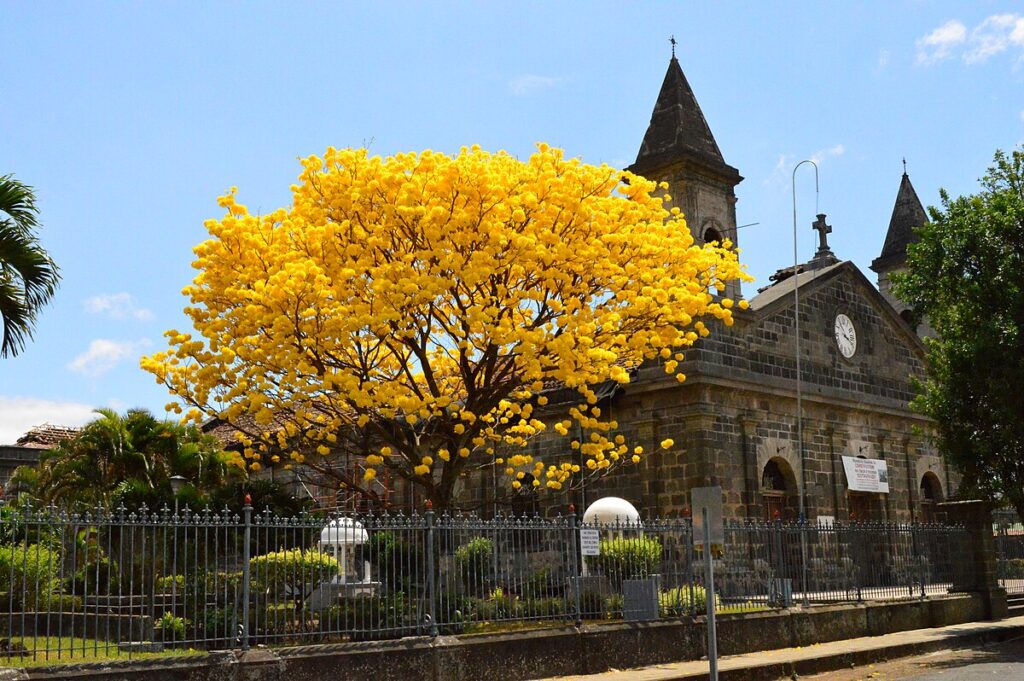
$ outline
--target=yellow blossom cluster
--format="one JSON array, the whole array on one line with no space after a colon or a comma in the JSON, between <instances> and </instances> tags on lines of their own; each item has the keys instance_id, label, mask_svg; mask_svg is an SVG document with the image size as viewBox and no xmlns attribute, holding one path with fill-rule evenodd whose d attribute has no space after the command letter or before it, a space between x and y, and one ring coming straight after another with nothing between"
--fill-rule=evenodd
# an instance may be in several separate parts
<instances>
[{"instance_id":1,"label":"yellow blossom cluster","mask_svg":"<svg viewBox=\"0 0 1024 681\"><path fill-rule=\"evenodd\" d=\"M384 469L424 487L434 502L448 503L455 481L486 465L499 465L516 489L525 483L559 490L577 476L639 461L644 451L626 442L614 421L602 418L595 387L606 382L629 383L631 370L644 360L662 360L666 372L678 376L684 350L709 331L701 319L711 317L731 325L733 301L712 295L730 281L747 278L728 243L695 246L679 209L665 210L664 186L607 166L588 165L542 143L528 160L466 147L454 156L428 151L379 158L362 149L336 149L305 159L290 207L255 216L230 193L218 199L226 215L205 222L211 238L195 247L197 276L184 291L195 334L167 331L169 349L143 359L143 366L190 408L187 418L219 417L241 426L246 457L255 464L279 453L298 463L344 450L362 455L366 486ZM531 439L549 428L566 437L585 428L588 438L572 441L583 465L545 462L524 452ZM545 391L552 386L575 391L579 398L556 415Z\"/></svg>"}]
</instances>

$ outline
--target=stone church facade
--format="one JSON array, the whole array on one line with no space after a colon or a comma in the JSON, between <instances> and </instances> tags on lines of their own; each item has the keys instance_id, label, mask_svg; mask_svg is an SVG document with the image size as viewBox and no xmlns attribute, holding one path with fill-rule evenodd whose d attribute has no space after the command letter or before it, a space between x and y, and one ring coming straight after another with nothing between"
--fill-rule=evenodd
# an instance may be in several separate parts
<instances>
[{"instance_id":1,"label":"stone church facade","mask_svg":"<svg viewBox=\"0 0 1024 681\"><path fill-rule=\"evenodd\" d=\"M903 175L883 251L872 267L878 272L881 293L852 262L842 262L828 249L824 216L819 216L820 248L812 262L778 271L744 311L735 310L733 327L718 325L688 353L682 369L688 379L681 385L657 365L642 365L629 385L614 390L602 401L603 412L618 420L626 438L657 454L577 491L573 500L580 509L604 494L624 497L647 515L687 514L691 488L712 485L722 486L728 516L795 520L799 515L800 490L804 491L806 517L883 521L935 520L934 505L955 489L956 479L928 442L929 422L908 407L914 394L912 377L923 375L924 347L905 308L891 292L889 275L905 266L906 246L914 239L913 228L928 219L907 176ZM726 238L737 244L735 187L743 178L723 157L677 60L673 55L635 164L629 170L668 184L673 201L682 208L697 244ZM889 493L851 491L842 457L884 460L888 474ZM565 440L541 439L534 444L534 452L548 460L564 459ZM801 438L797 438L796 287L799 291ZM661 452L656 444L668 437L676 442L669 452Z\"/></svg>"}]
</instances>

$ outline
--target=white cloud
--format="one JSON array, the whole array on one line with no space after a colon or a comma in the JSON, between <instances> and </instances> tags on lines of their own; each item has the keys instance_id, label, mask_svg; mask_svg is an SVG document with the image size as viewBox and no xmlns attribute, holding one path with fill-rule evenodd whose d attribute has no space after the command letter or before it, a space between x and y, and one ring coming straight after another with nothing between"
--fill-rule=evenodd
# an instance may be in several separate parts
<instances>
[{"instance_id":1,"label":"white cloud","mask_svg":"<svg viewBox=\"0 0 1024 681\"><path fill-rule=\"evenodd\" d=\"M1024 17L1011 14L1001 14L988 17L972 31L968 49L964 53L963 58L966 63L976 63L985 61L991 57L1007 50L1012 46L1024 49Z\"/></svg>"},{"instance_id":2,"label":"white cloud","mask_svg":"<svg viewBox=\"0 0 1024 681\"><path fill-rule=\"evenodd\" d=\"M948 57L955 47L965 41L967 32L964 24L956 20L950 20L916 42L918 63L928 64L943 60Z\"/></svg>"},{"instance_id":3,"label":"white cloud","mask_svg":"<svg viewBox=\"0 0 1024 681\"><path fill-rule=\"evenodd\" d=\"M822 149L817 151L811 155L810 159L820 166L827 158L841 156L845 153L845 148L843 144L837 144L826 149Z\"/></svg>"},{"instance_id":4,"label":"white cloud","mask_svg":"<svg viewBox=\"0 0 1024 681\"><path fill-rule=\"evenodd\" d=\"M80 426L95 418L92 406L74 402L63 402L30 398L0 396L0 444L12 444L32 428L46 423L65 426Z\"/></svg>"},{"instance_id":5,"label":"white cloud","mask_svg":"<svg viewBox=\"0 0 1024 681\"><path fill-rule=\"evenodd\" d=\"M139 320L148 320L153 318L152 312L145 308L138 307L130 294L126 292L111 294L104 294L88 298L85 302L85 309L87 313L105 315L113 319L120 320L131 318Z\"/></svg>"},{"instance_id":6,"label":"white cloud","mask_svg":"<svg viewBox=\"0 0 1024 681\"><path fill-rule=\"evenodd\" d=\"M794 155L786 154L780 154L776 163L768 177L763 180L764 186L776 185L780 188L790 188L793 169L802 159ZM840 143L828 148L818 150L806 158L819 166L829 158L841 156L845 153L845 146Z\"/></svg>"},{"instance_id":7,"label":"white cloud","mask_svg":"<svg viewBox=\"0 0 1024 681\"><path fill-rule=\"evenodd\" d=\"M145 339L137 341L116 341L105 339L95 339L90 344L88 349L73 359L67 366L70 371L91 377L98 377L108 372L123 360L136 357L144 347L149 346L149 341Z\"/></svg>"},{"instance_id":8,"label":"white cloud","mask_svg":"<svg viewBox=\"0 0 1024 681\"><path fill-rule=\"evenodd\" d=\"M561 82L560 78L530 74L524 74L514 78L509 82L508 86L513 95L520 97L529 96L539 91L552 88Z\"/></svg>"},{"instance_id":9,"label":"white cloud","mask_svg":"<svg viewBox=\"0 0 1024 681\"><path fill-rule=\"evenodd\" d=\"M879 53L877 62L877 66L879 70L885 69L889 63L890 59L890 52L886 49L882 49Z\"/></svg>"},{"instance_id":10,"label":"white cloud","mask_svg":"<svg viewBox=\"0 0 1024 681\"><path fill-rule=\"evenodd\" d=\"M918 64L932 64L950 57L958 52L961 59L968 64L982 63L994 56L1004 52L1018 52L1018 60L1024 59L1024 15L1007 13L991 15L984 19L969 32L964 24L956 20L952 20L941 26L925 37L916 41Z\"/></svg>"}]
</instances>

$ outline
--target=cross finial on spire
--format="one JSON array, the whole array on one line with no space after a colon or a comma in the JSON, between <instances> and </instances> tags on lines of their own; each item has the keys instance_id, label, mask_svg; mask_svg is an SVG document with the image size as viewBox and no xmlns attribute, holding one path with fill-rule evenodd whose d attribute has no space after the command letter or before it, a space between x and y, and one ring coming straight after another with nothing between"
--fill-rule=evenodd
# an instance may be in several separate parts
<instances>
[{"instance_id":1,"label":"cross finial on spire","mask_svg":"<svg viewBox=\"0 0 1024 681\"><path fill-rule=\"evenodd\" d=\"M903 168L903 174L907 176L907 166L906 159L904 156L902 160Z\"/></svg>"},{"instance_id":2,"label":"cross finial on spire","mask_svg":"<svg viewBox=\"0 0 1024 681\"><path fill-rule=\"evenodd\" d=\"M832 252L828 244L827 237L832 231L832 227L825 222L826 214L817 214L817 219L812 225L813 229L818 232L819 238L819 246L814 258L810 263L811 267L816 269L839 261Z\"/></svg>"},{"instance_id":3,"label":"cross finial on spire","mask_svg":"<svg viewBox=\"0 0 1024 681\"><path fill-rule=\"evenodd\" d=\"M673 35L670 36L669 41L671 43L672 57L674 60L676 56L675 53L675 49L677 42Z\"/></svg>"}]
</instances>

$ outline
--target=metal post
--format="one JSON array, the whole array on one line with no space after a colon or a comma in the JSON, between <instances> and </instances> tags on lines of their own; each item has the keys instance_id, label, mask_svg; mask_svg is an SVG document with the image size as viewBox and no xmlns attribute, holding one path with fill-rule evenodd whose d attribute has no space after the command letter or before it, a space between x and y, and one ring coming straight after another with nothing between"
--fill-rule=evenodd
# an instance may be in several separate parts
<instances>
[{"instance_id":1,"label":"metal post","mask_svg":"<svg viewBox=\"0 0 1024 681\"><path fill-rule=\"evenodd\" d=\"M427 613L426 613L430 626L430 635L435 638L438 634L438 628L436 618L436 575L434 555L434 514L431 503L428 499L425 517L426 521L427 569L428 592Z\"/></svg>"},{"instance_id":2,"label":"metal post","mask_svg":"<svg viewBox=\"0 0 1024 681\"><path fill-rule=\"evenodd\" d=\"M802 575L803 607L809 607L807 587L807 562L806 539L804 525L806 521L805 489L806 483L805 463L802 432L801 339L800 324L799 267L797 231L797 213L795 183L796 172L802 164L809 163L814 167L816 188L816 205L818 189L818 167L814 161L808 159L800 162L794 167L792 174L793 226L793 249L794 263L793 270L794 292L796 382L796 416L798 456L800 463L799 507L799 517L801 524L801 571Z\"/></svg>"},{"instance_id":3,"label":"metal post","mask_svg":"<svg viewBox=\"0 0 1024 681\"><path fill-rule=\"evenodd\" d=\"M249 650L249 626L250 592L251 526L252 507L250 494L246 494L243 510L244 526L244 533L243 548L244 560L242 570L242 621L240 625L241 644L242 650Z\"/></svg>"},{"instance_id":4,"label":"metal post","mask_svg":"<svg viewBox=\"0 0 1024 681\"><path fill-rule=\"evenodd\" d=\"M177 546L178 524L179 520L178 511L178 500L175 496L175 510L172 522L173 533L172 546L172 600L171 611L172 617L177 617L176 585L177 581ZM172 639L176 639L176 629L172 627ZM176 622L178 620L171 620Z\"/></svg>"},{"instance_id":5,"label":"metal post","mask_svg":"<svg viewBox=\"0 0 1024 681\"><path fill-rule=\"evenodd\" d=\"M704 537L705 575L705 599L706 603L709 671L710 681L718 681L717 654L717 642L715 612L715 603L713 573L713 563L709 513L707 507L701 507Z\"/></svg>"},{"instance_id":6,"label":"metal post","mask_svg":"<svg viewBox=\"0 0 1024 681\"><path fill-rule=\"evenodd\" d=\"M571 567L570 576L572 580L575 614L575 625L578 627L582 625L582 617L580 597L580 577L581 571L579 551L579 532L577 528L577 519L574 506L570 506L569 521L570 544L572 555L570 563Z\"/></svg>"}]
</instances>

